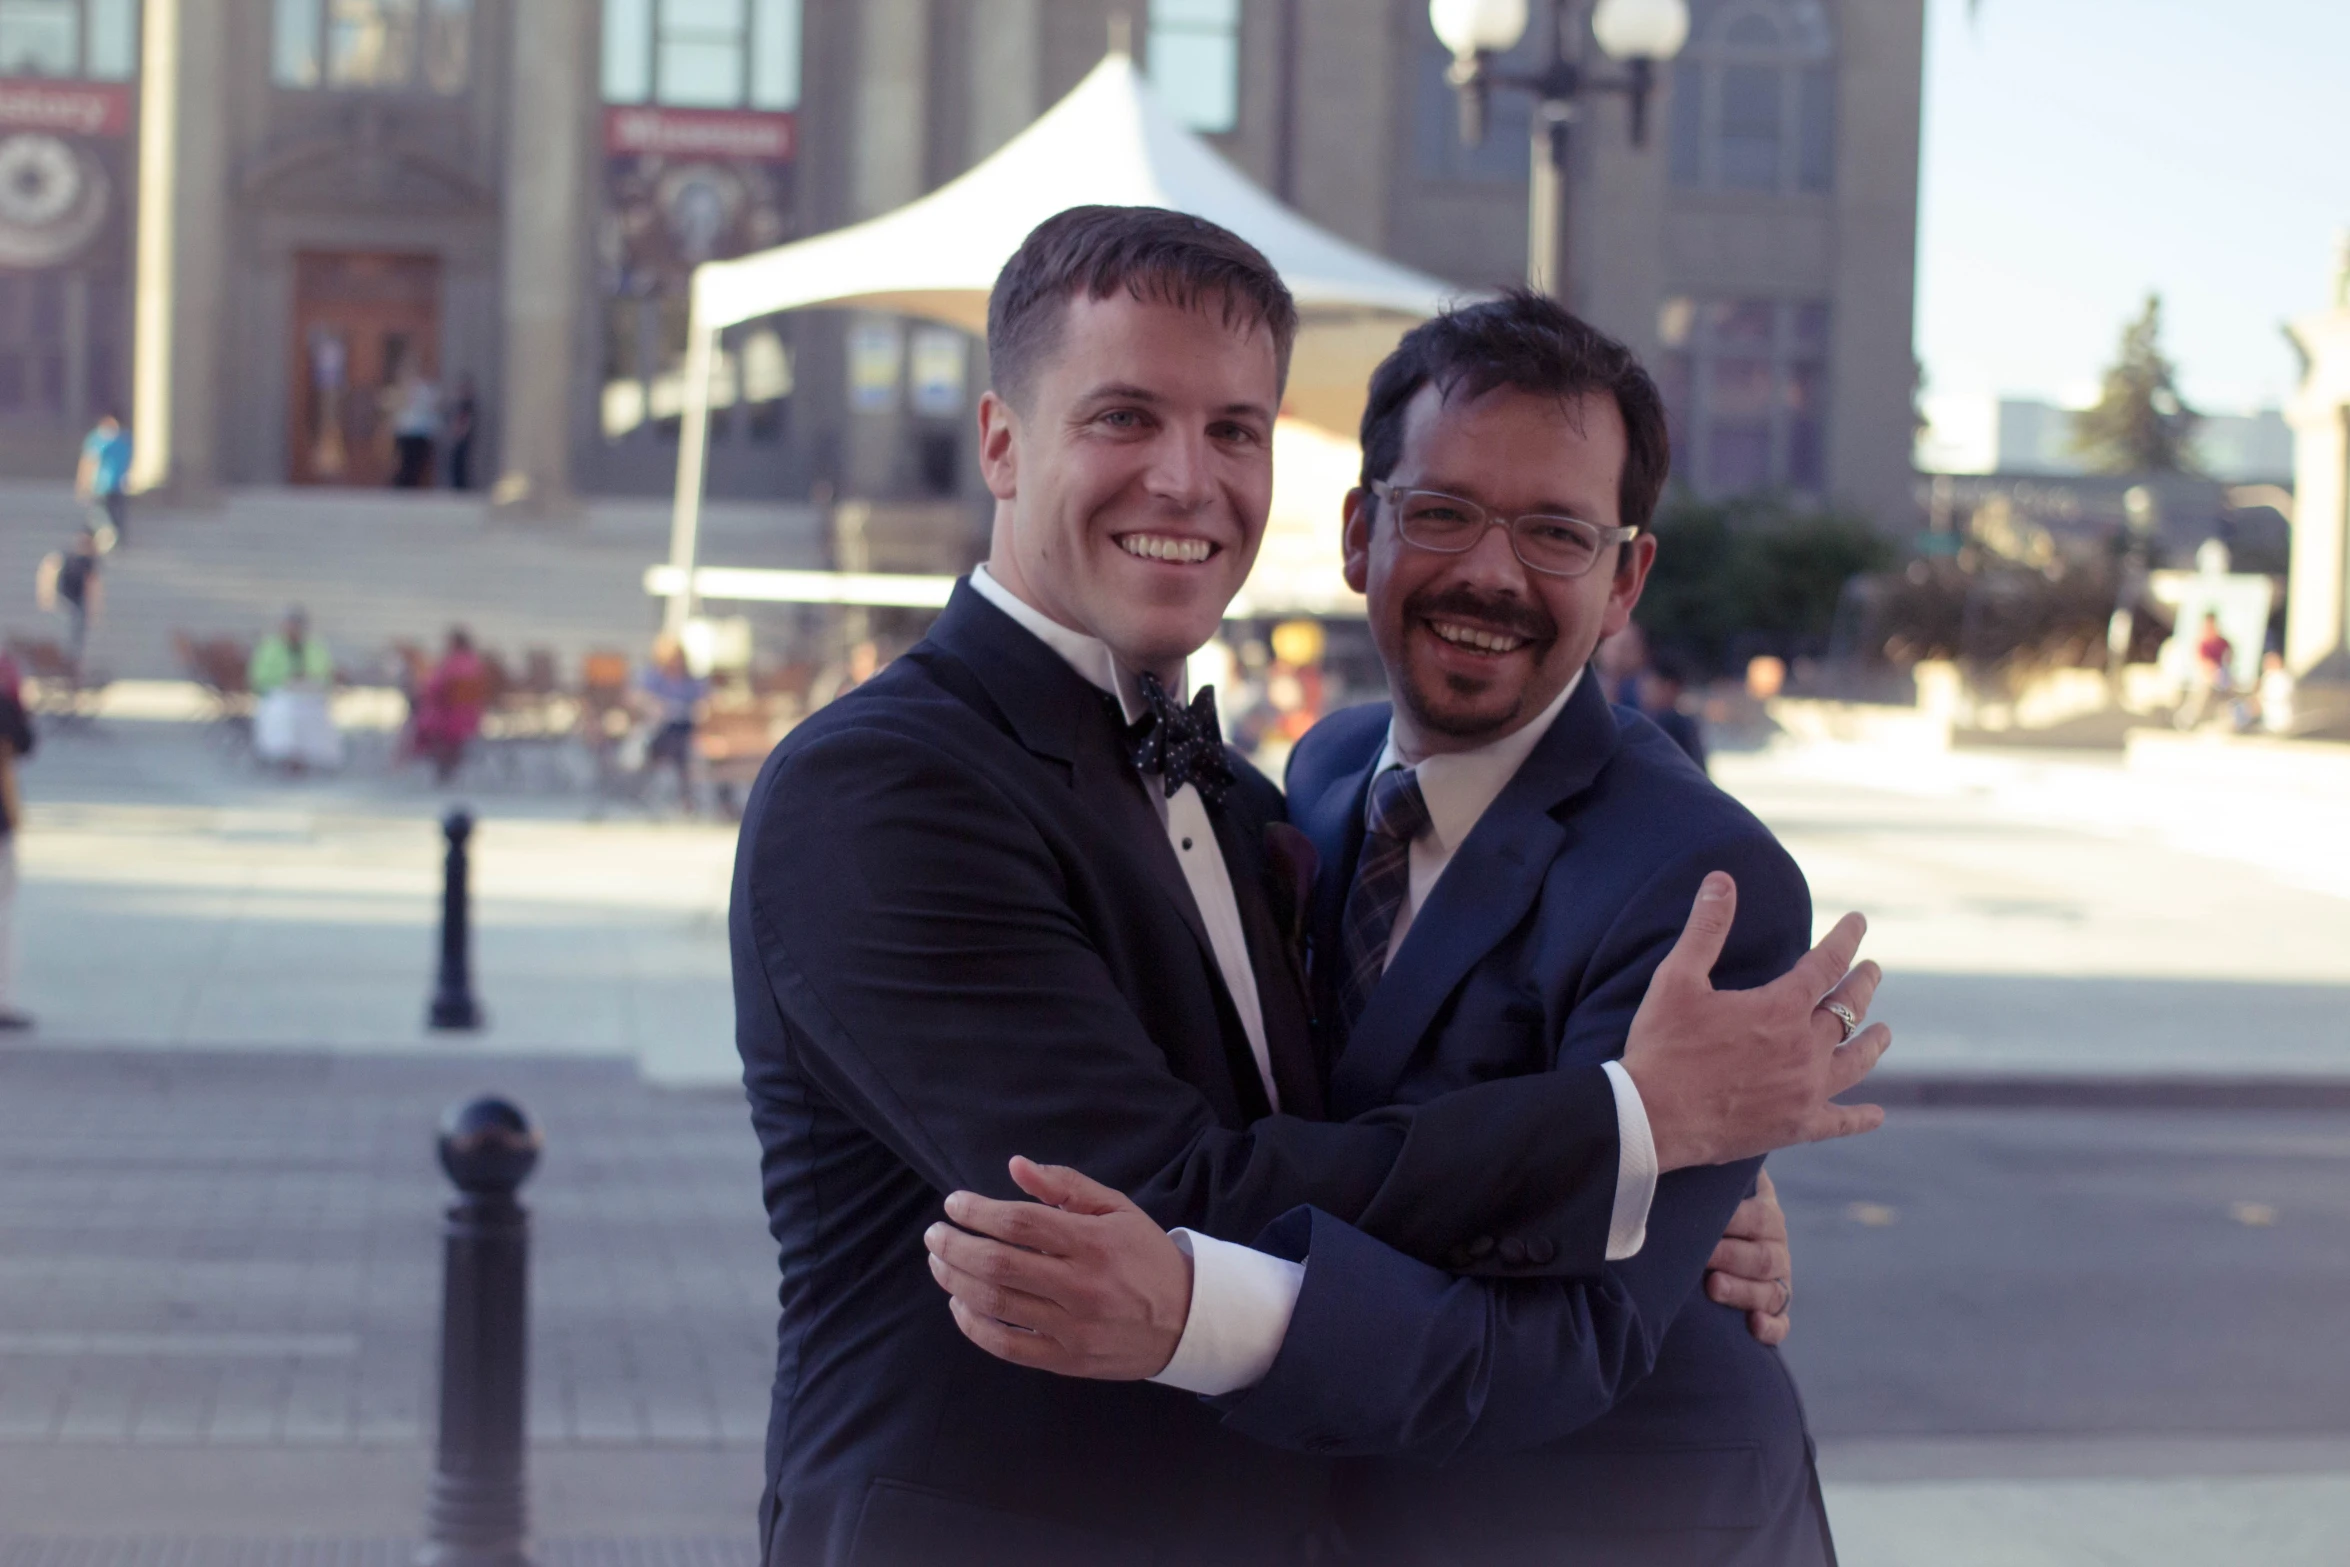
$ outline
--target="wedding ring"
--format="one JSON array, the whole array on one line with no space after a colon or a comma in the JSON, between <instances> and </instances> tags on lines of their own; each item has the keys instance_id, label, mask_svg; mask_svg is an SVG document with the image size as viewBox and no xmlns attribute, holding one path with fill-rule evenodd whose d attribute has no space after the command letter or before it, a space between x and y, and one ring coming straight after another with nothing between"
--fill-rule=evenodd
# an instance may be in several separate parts
<instances>
[{"instance_id":1,"label":"wedding ring","mask_svg":"<svg viewBox=\"0 0 2350 1567\"><path fill-rule=\"evenodd\" d=\"M1839 1020L1842 1031L1841 1043L1850 1041L1860 1029L1860 1019L1850 1007L1838 1001L1831 999L1821 1002L1820 1009L1830 1013Z\"/></svg>"},{"instance_id":2,"label":"wedding ring","mask_svg":"<svg viewBox=\"0 0 2350 1567\"><path fill-rule=\"evenodd\" d=\"M1781 1287L1782 1297L1776 1308L1767 1315L1782 1316L1786 1314L1792 1302L1792 1283L1784 1276L1772 1280Z\"/></svg>"}]
</instances>

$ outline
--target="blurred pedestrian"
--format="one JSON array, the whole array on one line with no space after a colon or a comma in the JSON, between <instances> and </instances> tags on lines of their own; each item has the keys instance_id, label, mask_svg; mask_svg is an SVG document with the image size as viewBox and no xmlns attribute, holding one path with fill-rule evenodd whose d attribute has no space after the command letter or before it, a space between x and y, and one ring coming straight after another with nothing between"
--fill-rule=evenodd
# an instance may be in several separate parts
<instances>
[{"instance_id":1,"label":"blurred pedestrian","mask_svg":"<svg viewBox=\"0 0 2350 1567\"><path fill-rule=\"evenodd\" d=\"M76 471L76 498L93 511L93 527L100 530L101 550L110 550L127 542L127 497L125 487L132 450L131 438L115 409L107 408L85 439Z\"/></svg>"},{"instance_id":2,"label":"blurred pedestrian","mask_svg":"<svg viewBox=\"0 0 2350 1567\"><path fill-rule=\"evenodd\" d=\"M460 377L455 398L451 406L447 428L448 452L448 483L453 490L464 491L470 488L471 459L478 422L478 397L474 378L467 374Z\"/></svg>"},{"instance_id":3,"label":"blurred pedestrian","mask_svg":"<svg viewBox=\"0 0 2350 1567\"><path fill-rule=\"evenodd\" d=\"M65 653L72 670L80 676L90 627L101 616L103 605L102 542L95 526L85 525L79 530L74 547L68 552L54 552L44 557L36 572L35 601L42 610L63 615L66 621Z\"/></svg>"},{"instance_id":4,"label":"blurred pedestrian","mask_svg":"<svg viewBox=\"0 0 2350 1567\"><path fill-rule=\"evenodd\" d=\"M488 668L472 645L468 631L461 627L451 629L444 654L426 678L415 700L410 739L412 750L432 762L437 782L447 783L461 764L466 750L478 734L490 696Z\"/></svg>"},{"instance_id":5,"label":"blurred pedestrian","mask_svg":"<svg viewBox=\"0 0 2350 1567\"><path fill-rule=\"evenodd\" d=\"M438 387L419 371L411 370L401 384L393 432L398 463L392 485L402 488L428 488L432 483L434 448L442 426Z\"/></svg>"},{"instance_id":6,"label":"blurred pedestrian","mask_svg":"<svg viewBox=\"0 0 2350 1567\"><path fill-rule=\"evenodd\" d=\"M2174 717L2174 727L2183 730L2192 730L2202 725L2214 700L2229 702L2233 684L2229 667L2233 652L2231 643L2221 630L2217 614L2207 612L2194 647L2195 663L2187 696ZM2236 713L2240 728L2244 714Z\"/></svg>"},{"instance_id":7,"label":"blurred pedestrian","mask_svg":"<svg viewBox=\"0 0 2350 1567\"><path fill-rule=\"evenodd\" d=\"M1637 677L1637 708L1668 735L1703 772L1708 767L1707 753L1702 726L1698 718L1682 709L1687 687L1687 665L1671 651L1658 651L1650 655L1646 669Z\"/></svg>"},{"instance_id":8,"label":"blurred pedestrian","mask_svg":"<svg viewBox=\"0 0 2350 1567\"><path fill-rule=\"evenodd\" d=\"M0 1031L15 1032L31 1029L32 1019L15 1008L13 907L17 878L13 837L23 817L17 765L32 754L36 741L22 698L20 673L12 657L0 652Z\"/></svg>"},{"instance_id":9,"label":"blurred pedestrian","mask_svg":"<svg viewBox=\"0 0 2350 1567\"><path fill-rule=\"evenodd\" d=\"M1592 662L1605 698L1611 705L1637 705L1640 675L1649 665L1649 648L1643 629L1636 623L1627 623L1624 629L1600 641Z\"/></svg>"},{"instance_id":10,"label":"blurred pedestrian","mask_svg":"<svg viewBox=\"0 0 2350 1567\"><path fill-rule=\"evenodd\" d=\"M2281 652L2272 650L2265 654L2263 671L2259 687L2259 714L2262 727L2272 735L2290 735L2294 730L2296 681Z\"/></svg>"},{"instance_id":11,"label":"blurred pedestrian","mask_svg":"<svg viewBox=\"0 0 2350 1567\"><path fill-rule=\"evenodd\" d=\"M339 767L343 758L342 740L332 718L329 702L335 671L333 656L325 641L311 633L304 610L291 608L280 628L255 646L248 668L248 683L256 701L253 724L254 751L264 763L296 772Z\"/></svg>"},{"instance_id":12,"label":"blurred pedestrian","mask_svg":"<svg viewBox=\"0 0 2350 1567\"><path fill-rule=\"evenodd\" d=\"M687 815L694 813L693 763L695 733L709 682L692 674L679 639L665 632L654 641L651 663L639 680L640 699L648 712L650 731L639 782L648 781L652 773L665 763L675 768L681 808Z\"/></svg>"}]
</instances>

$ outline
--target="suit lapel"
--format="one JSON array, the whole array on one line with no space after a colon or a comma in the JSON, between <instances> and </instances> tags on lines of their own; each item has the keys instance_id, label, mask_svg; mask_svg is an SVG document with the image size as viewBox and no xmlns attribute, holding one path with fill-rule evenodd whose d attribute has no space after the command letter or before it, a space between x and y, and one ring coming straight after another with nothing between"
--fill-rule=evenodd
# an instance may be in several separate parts
<instances>
[{"instance_id":1,"label":"suit lapel","mask_svg":"<svg viewBox=\"0 0 2350 1567\"><path fill-rule=\"evenodd\" d=\"M1065 659L985 599L965 581L958 582L929 638L960 662L968 682L936 670L950 685L975 684L1012 734L1032 753L1065 765L1074 791L1148 871L1150 881L1168 898L1214 969L1213 952L1201 917L1162 823L1144 791L1145 784L1120 746L1125 727L1115 698L1079 675Z\"/></svg>"},{"instance_id":2,"label":"suit lapel","mask_svg":"<svg viewBox=\"0 0 2350 1567\"><path fill-rule=\"evenodd\" d=\"M1314 844L1318 869L1309 916L1309 937L1319 1001L1330 966L1338 960L1336 943L1347 891L1350 886L1365 829L1365 799L1373 767L1385 746L1386 730L1381 726L1367 734L1365 753L1335 777L1329 786L1311 801L1291 800L1292 819Z\"/></svg>"},{"instance_id":3,"label":"suit lapel","mask_svg":"<svg viewBox=\"0 0 2350 1567\"><path fill-rule=\"evenodd\" d=\"M1616 726L1595 679L1585 678L1540 743L1468 835L1423 904L1339 1057L1330 1092L1332 1114L1345 1118L1390 1102L1421 1039L1445 1002L1473 967L1527 916L1568 836L1553 812L1591 783L1617 747Z\"/></svg>"},{"instance_id":4,"label":"suit lapel","mask_svg":"<svg viewBox=\"0 0 2350 1567\"><path fill-rule=\"evenodd\" d=\"M1236 797L1224 809L1211 813L1232 885L1259 1000L1260 1016L1273 1078L1283 1112L1315 1120L1323 1114L1322 1076L1313 1051L1311 1014L1296 953L1274 917L1266 891L1269 872L1262 837L1266 825L1243 812Z\"/></svg>"}]
</instances>

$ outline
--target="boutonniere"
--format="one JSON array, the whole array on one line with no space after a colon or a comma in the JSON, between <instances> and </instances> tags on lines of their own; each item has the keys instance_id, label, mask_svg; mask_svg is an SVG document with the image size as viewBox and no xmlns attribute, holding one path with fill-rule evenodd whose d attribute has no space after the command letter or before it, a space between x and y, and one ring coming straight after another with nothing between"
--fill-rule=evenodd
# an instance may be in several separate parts
<instances>
[{"instance_id":1,"label":"boutonniere","mask_svg":"<svg viewBox=\"0 0 2350 1567\"><path fill-rule=\"evenodd\" d=\"M1313 888L1319 857L1313 842L1303 831L1285 822L1272 822L1265 826L1263 836L1267 867L1268 894L1276 924L1293 953L1303 958Z\"/></svg>"}]
</instances>

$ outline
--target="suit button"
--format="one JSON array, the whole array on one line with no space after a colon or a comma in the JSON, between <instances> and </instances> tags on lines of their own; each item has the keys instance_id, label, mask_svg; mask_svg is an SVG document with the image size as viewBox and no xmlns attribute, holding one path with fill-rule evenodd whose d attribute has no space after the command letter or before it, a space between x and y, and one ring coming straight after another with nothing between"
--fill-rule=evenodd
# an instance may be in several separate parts
<instances>
[{"instance_id":1,"label":"suit button","mask_svg":"<svg viewBox=\"0 0 2350 1567\"><path fill-rule=\"evenodd\" d=\"M1499 1245L1500 1258L1506 1265L1517 1266L1524 1265L1528 1257L1528 1249L1525 1241L1518 1237L1512 1236L1503 1239Z\"/></svg>"},{"instance_id":2,"label":"suit button","mask_svg":"<svg viewBox=\"0 0 2350 1567\"><path fill-rule=\"evenodd\" d=\"M1529 1260L1536 1265L1546 1265L1553 1261L1557 1253L1556 1244L1546 1237L1536 1237L1528 1242L1527 1248Z\"/></svg>"},{"instance_id":3,"label":"suit button","mask_svg":"<svg viewBox=\"0 0 2350 1567\"><path fill-rule=\"evenodd\" d=\"M1466 1248L1470 1260L1481 1259L1493 1251L1495 1246L1494 1238L1482 1235L1473 1239Z\"/></svg>"}]
</instances>

